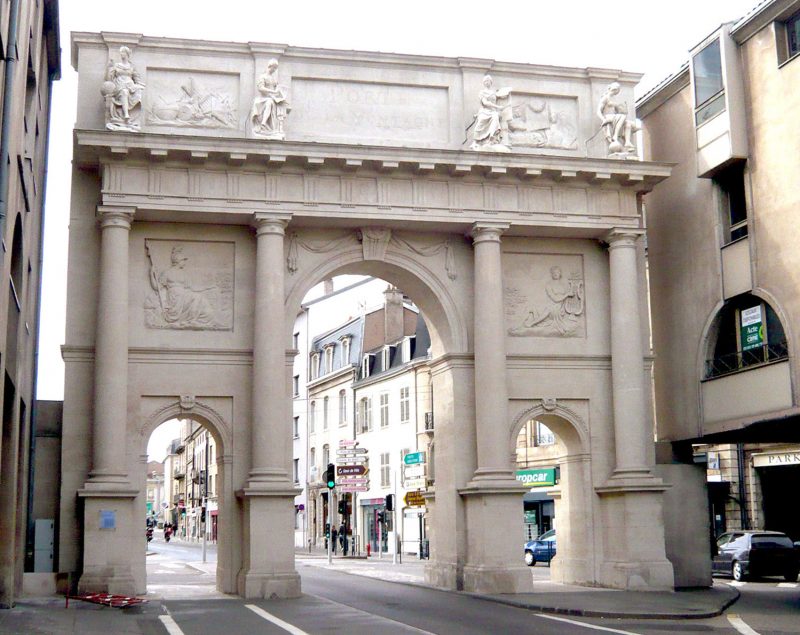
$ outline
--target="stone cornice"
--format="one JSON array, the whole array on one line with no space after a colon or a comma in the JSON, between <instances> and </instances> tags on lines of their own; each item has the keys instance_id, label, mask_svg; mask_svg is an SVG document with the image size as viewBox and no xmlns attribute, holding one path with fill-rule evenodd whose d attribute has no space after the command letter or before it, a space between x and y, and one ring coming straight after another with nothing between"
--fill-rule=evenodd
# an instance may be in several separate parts
<instances>
[{"instance_id":1,"label":"stone cornice","mask_svg":"<svg viewBox=\"0 0 800 635\"><path fill-rule=\"evenodd\" d=\"M256 139L207 137L150 133L132 133L98 130L75 130L75 156L79 164L90 166L120 158L149 164L154 153L170 161L191 162L193 157L213 157L225 164L238 166L245 164L273 170L281 165L294 165L306 169L318 169L323 166L351 173L361 168L375 170L385 173L407 173L420 172L460 177L472 173L491 178L510 178L524 180L542 178L566 183L573 182L605 183L647 192L671 174L672 164L608 159L514 153L494 153L441 149L375 146L311 142L267 141Z\"/></svg>"},{"instance_id":2,"label":"stone cornice","mask_svg":"<svg viewBox=\"0 0 800 635\"><path fill-rule=\"evenodd\" d=\"M597 77L608 78L631 85L639 81L642 74L609 69L565 67L493 60L481 58L433 56L348 50L341 50L293 46L277 43L262 43L256 42L242 43L146 36L140 34L107 32L98 33L86 32L73 32L71 42L73 65L77 66L77 52L80 46L102 46L109 42L128 41L138 47L212 55L267 56L288 60L294 59L301 60L312 59L318 62L343 63L365 65L424 67L460 72L464 69L500 73L579 79Z\"/></svg>"},{"instance_id":3,"label":"stone cornice","mask_svg":"<svg viewBox=\"0 0 800 635\"><path fill-rule=\"evenodd\" d=\"M784 20L790 17L800 9L800 2L796 0L770 0L759 4L734 24L729 33L738 44L742 44L765 27L769 26L772 22Z\"/></svg>"}]
</instances>

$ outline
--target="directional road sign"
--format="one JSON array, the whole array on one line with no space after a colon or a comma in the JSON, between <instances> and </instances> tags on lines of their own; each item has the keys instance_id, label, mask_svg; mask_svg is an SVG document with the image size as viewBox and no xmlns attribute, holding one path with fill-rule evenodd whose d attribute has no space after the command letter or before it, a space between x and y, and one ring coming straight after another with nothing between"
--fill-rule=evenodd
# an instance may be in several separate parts
<instances>
[{"instance_id":1,"label":"directional road sign","mask_svg":"<svg viewBox=\"0 0 800 635\"><path fill-rule=\"evenodd\" d=\"M337 480L337 484L346 486L351 485L369 485L369 479L365 477L355 477L349 478L345 477Z\"/></svg>"},{"instance_id":2,"label":"directional road sign","mask_svg":"<svg viewBox=\"0 0 800 635\"><path fill-rule=\"evenodd\" d=\"M366 466L362 465L338 465L336 468L336 472L337 476L365 476L369 470Z\"/></svg>"},{"instance_id":3,"label":"directional road sign","mask_svg":"<svg viewBox=\"0 0 800 635\"><path fill-rule=\"evenodd\" d=\"M426 480L423 476L423 478L418 478L406 480L404 484L405 487L411 489L425 489L426 485Z\"/></svg>"},{"instance_id":4,"label":"directional road sign","mask_svg":"<svg viewBox=\"0 0 800 635\"><path fill-rule=\"evenodd\" d=\"M425 472L425 464L416 464L414 465L408 465L404 466L404 475L406 479L411 478L424 476Z\"/></svg>"},{"instance_id":5,"label":"directional road sign","mask_svg":"<svg viewBox=\"0 0 800 635\"><path fill-rule=\"evenodd\" d=\"M419 507L425 505L425 501L423 495L421 491L410 491L405 494L404 499L406 506L411 507Z\"/></svg>"},{"instance_id":6,"label":"directional road sign","mask_svg":"<svg viewBox=\"0 0 800 635\"><path fill-rule=\"evenodd\" d=\"M353 447L357 446L359 442L354 440L340 440L339 443L339 447Z\"/></svg>"},{"instance_id":7,"label":"directional road sign","mask_svg":"<svg viewBox=\"0 0 800 635\"><path fill-rule=\"evenodd\" d=\"M365 485L344 485L339 488L341 492L365 492L369 490L369 486Z\"/></svg>"},{"instance_id":8,"label":"directional road sign","mask_svg":"<svg viewBox=\"0 0 800 635\"><path fill-rule=\"evenodd\" d=\"M425 463L425 452L415 452L404 455L404 461L405 465L412 465L421 464Z\"/></svg>"}]
</instances>

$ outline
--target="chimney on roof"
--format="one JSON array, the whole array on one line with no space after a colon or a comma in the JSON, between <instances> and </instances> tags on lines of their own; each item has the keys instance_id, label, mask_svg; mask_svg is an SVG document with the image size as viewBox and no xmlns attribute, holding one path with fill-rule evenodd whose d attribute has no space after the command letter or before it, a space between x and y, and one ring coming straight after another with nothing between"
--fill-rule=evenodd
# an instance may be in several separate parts
<instances>
[{"instance_id":1,"label":"chimney on roof","mask_svg":"<svg viewBox=\"0 0 800 635\"><path fill-rule=\"evenodd\" d=\"M384 291L384 343L391 343L402 339L404 332L404 323L403 294L396 287L390 286Z\"/></svg>"}]
</instances>

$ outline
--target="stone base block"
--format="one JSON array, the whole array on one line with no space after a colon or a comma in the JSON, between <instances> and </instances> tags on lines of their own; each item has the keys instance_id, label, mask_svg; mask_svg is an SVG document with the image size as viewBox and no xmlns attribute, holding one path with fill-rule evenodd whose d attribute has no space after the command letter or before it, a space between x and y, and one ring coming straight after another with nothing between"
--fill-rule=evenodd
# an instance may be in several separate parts
<instances>
[{"instance_id":1,"label":"stone base block","mask_svg":"<svg viewBox=\"0 0 800 635\"><path fill-rule=\"evenodd\" d=\"M674 577L673 568L669 560L650 562L606 562L601 565L599 582L601 586L618 589L640 591L674 591Z\"/></svg>"},{"instance_id":2,"label":"stone base block","mask_svg":"<svg viewBox=\"0 0 800 635\"><path fill-rule=\"evenodd\" d=\"M465 565L464 570L464 590L469 592L489 594L504 594L529 593L533 591L533 580L532 573L527 566L511 566L503 568Z\"/></svg>"},{"instance_id":3,"label":"stone base block","mask_svg":"<svg viewBox=\"0 0 800 635\"><path fill-rule=\"evenodd\" d=\"M251 572L244 575L242 595L248 599L289 599L301 597L301 583L299 574L295 573L274 574Z\"/></svg>"},{"instance_id":4,"label":"stone base block","mask_svg":"<svg viewBox=\"0 0 800 635\"><path fill-rule=\"evenodd\" d=\"M137 594L137 584L129 568L122 566L112 567L92 567L85 570L79 581L78 588L78 593L106 593L133 596Z\"/></svg>"},{"instance_id":5,"label":"stone base block","mask_svg":"<svg viewBox=\"0 0 800 635\"><path fill-rule=\"evenodd\" d=\"M37 573L31 572L25 572L23 575L23 586L22 593L24 597L39 597L55 595L57 590L56 577L56 573L42 572Z\"/></svg>"},{"instance_id":6,"label":"stone base block","mask_svg":"<svg viewBox=\"0 0 800 635\"><path fill-rule=\"evenodd\" d=\"M433 561L429 563L425 566L424 573L426 583L436 587L452 590L463 590L463 568L454 563L445 563Z\"/></svg>"}]
</instances>

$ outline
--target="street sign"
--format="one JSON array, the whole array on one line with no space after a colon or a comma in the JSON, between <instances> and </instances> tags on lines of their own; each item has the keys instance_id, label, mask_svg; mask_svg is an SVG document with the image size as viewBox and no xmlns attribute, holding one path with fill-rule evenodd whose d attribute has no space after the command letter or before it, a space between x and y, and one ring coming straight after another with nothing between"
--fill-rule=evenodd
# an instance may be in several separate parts
<instances>
[{"instance_id":1,"label":"street sign","mask_svg":"<svg viewBox=\"0 0 800 635\"><path fill-rule=\"evenodd\" d=\"M369 490L369 486L365 485L344 485L339 488L341 492L365 492Z\"/></svg>"},{"instance_id":2,"label":"street sign","mask_svg":"<svg viewBox=\"0 0 800 635\"><path fill-rule=\"evenodd\" d=\"M360 448L341 448L336 451L337 456L354 456L363 455L367 454L367 448Z\"/></svg>"},{"instance_id":3,"label":"street sign","mask_svg":"<svg viewBox=\"0 0 800 635\"><path fill-rule=\"evenodd\" d=\"M411 489L425 489L426 485L426 480L423 476L423 478L418 478L406 480L404 484L405 487Z\"/></svg>"},{"instance_id":4,"label":"street sign","mask_svg":"<svg viewBox=\"0 0 800 635\"><path fill-rule=\"evenodd\" d=\"M412 465L421 464L425 463L425 452L415 452L404 455L404 461L405 465Z\"/></svg>"},{"instance_id":5,"label":"street sign","mask_svg":"<svg viewBox=\"0 0 800 635\"><path fill-rule=\"evenodd\" d=\"M340 440L339 442L339 446L340 448L345 447L353 447L357 446L359 442L354 440Z\"/></svg>"},{"instance_id":6,"label":"street sign","mask_svg":"<svg viewBox=\"0 0 800 635\"><path fill-rule=\"evenodd\" d=\"M369 470L366 466L362 465L337 465L336 472L337 476L348 476L352 475L359 476L365 476Z\"/></svg>"},{"instance_id":7,"label":"street sign","mask_svg":"<svg viewBox=\"0 0 800 635\"><path fill-rule=\"evenodd\" d=\"M425 475L425 464L417 464L415 465L408 465L404 466L404 475L406 479L416 477L420 477Z\"/></svg>"},{"instance_id":8,"label":"street sign","mask_svg":"<svg viewBox=\"0 0 800 635\"><path fill-rule=\"evenodd\" d=\"M355 485L363 485L368 486L370 481L366 477L360 478L352 477L354 478L343 478L338 480L336 484L344 486Z\"/></svg>"},{"instance_id":9,"label":"street sign","mask_svg":"<svg viewBox=\"0 0 800 635\"><path fill-rule=\"evenodd\" d=\"M425 505L425 501L423 495L421 491L410 491L405 494L404 499L405 503L407 507L420 507Z\"/></svg>"}]
</instances>

